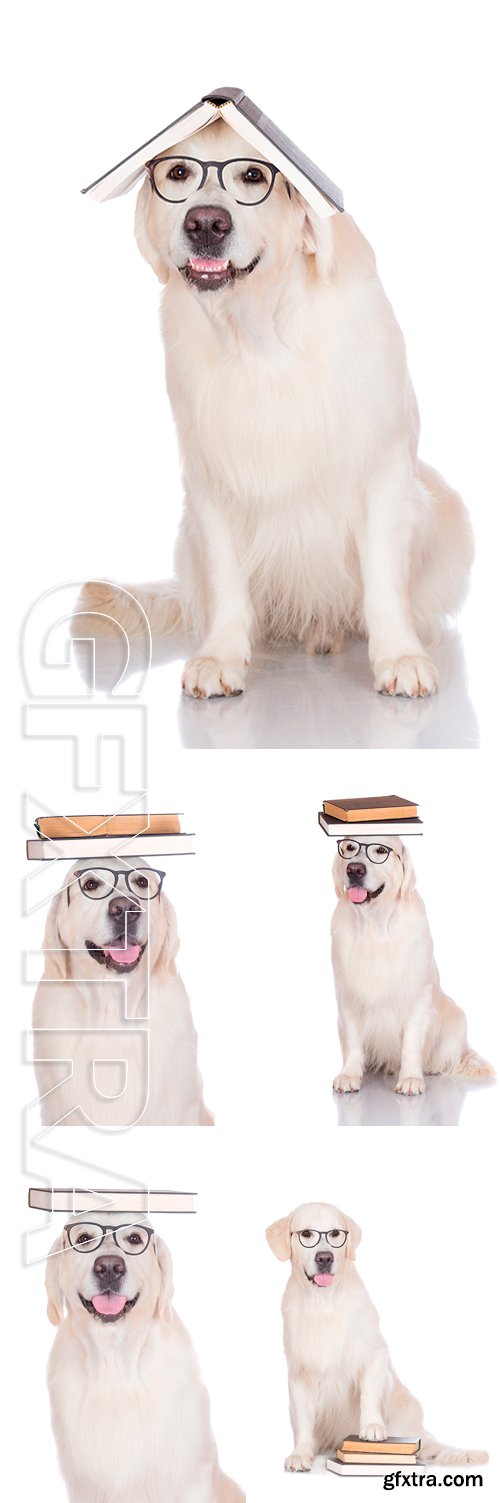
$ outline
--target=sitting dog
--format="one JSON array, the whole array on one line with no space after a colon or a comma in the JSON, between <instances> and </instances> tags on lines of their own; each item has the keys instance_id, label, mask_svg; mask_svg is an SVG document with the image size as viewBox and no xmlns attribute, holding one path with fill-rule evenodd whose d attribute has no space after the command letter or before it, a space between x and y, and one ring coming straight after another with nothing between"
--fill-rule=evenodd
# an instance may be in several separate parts
<instances>
[{"instance_id":1,"label":"sitting dog","mask_svg":"<svg viewBox=\"0 0 500 1503\"><path fill-rule=\"evenodd\" d=\"M465 1013L442 991L424 904L415 889L415 874L410 855L400 839L360 841L348 838L339 841L333 871L338 904L333 915L331 929L333 966L338 1009L338 1024L343 1057L342 1069L333 1082L335 1091L359 1091L365 1069L380 1070L397 1074L396 1092L417 1095L425 1090L424 1074L457 1074L471 1079L494 1077L494 1069L468 1046Z\"/></svg>"},{"instance_id":2,"label":"sitting dog","mask_svg":"<svg viewBox=\"0 0 500 1503\"><path fill-rule=\"evenodd\" d=\"M119 1214L98 1212L86 1222L79 1216L71 1219L49 1253L46 1279L49 1321L59 1327L49 1360L48 1377L52 1419L62 1472L71 1503L171 1503L243 1503L243 1492L220 1469L211 1429L209 1403L189 1336L172 1307L172 1265L169 1250L146 1221L136 1225Z\"/></svg>"},{"instance_id":3,"label":"sitting dog","mask_svg":"<svg viewBox=\"0 0 500 1503\"><path fill-rule=\"evenodd\" d=\"M379 279L372 249L347 213L319 220L296 190L262 158L252 162L248 144L220 120L151 163L137 201L136 234L140 250L164 286L162 317L169 394L178 431L185 488L185 510L177 550L175 579L164 586L126 586L145 611L154 634L186 629L196 633L196 653L184 669L184 691L196 697L238 694L244 689L253 642L260 637L297 640L316 653L339 652L346 634L367 636L375 688L388 695L426 696L437 688L437 673L425 646L464 599L473 551L471 529L462 501L435 470L418 458L419 419L400 330ZM103 631L112 617L127 631L136 618L136 608L108 584L93 581L84 588L76 610L102 613Z\"/></svg>"},{"instance_id":4,"label":"sitting dog","mask_svg":"<svg viewBox=\"0 0 500 1503\"><path fill-rule=\"evenodd\" d=\"M35 1069L43 1124L119 1126L140 1125L212 1125L213 1119L203 1100L203 1089L197 1062L197 1041L188 996L174 962L179 946L174 908L162 890L163 872L156 873L144 859L135 869L129 861L103 857L77 862L49 907L44 943L45 969L35 995L33 1013ZM73 1068L61 1071L61 1062Z\"/></svg>"},{"instance_id":5,"label":"sitting dog","mask_svg":"<svg viewBox=\"0 0 500 1503\"><path fill-rule=\"evenodd\" d=\"M461 1466L488 1461L487 1452L457 1450L437 1441L424 1429L421 1405L401 1383L394 1370L384 1338L380 1332L378 1315L353 1264L362 1232L355 1222L336 1208L324 1203L306 1203L271 1225L265 1234L272 1250L280 1261L291 1260L291 1275L283 1297L284 1342L289 1374L290 1410L295 1447L284 1463L290 1471L308 1471L316 1455L333 1452L350 1433L375 1442L391 1436L415 1435L421 1437L420 1459L440 1464Z\"/></svg>"}]
</instances>

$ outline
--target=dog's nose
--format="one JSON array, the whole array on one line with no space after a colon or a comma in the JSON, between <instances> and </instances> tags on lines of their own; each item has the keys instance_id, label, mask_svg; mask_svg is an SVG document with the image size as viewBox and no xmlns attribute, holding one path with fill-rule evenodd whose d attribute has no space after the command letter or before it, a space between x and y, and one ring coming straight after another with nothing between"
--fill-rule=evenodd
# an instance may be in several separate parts
<instances>
[{"instance_id":1,"label":"dog's nose","mask_svg":"<svg viewBox=\"0 0 500 1503\"><path fill-rule=\"evenodd\" d=\"M196 206L186 214L184 222L184 230L196 249L206 251L220 248L232 229L232 219L230 214L224 209L214 206Z\"/></svg>"},{"instance_id":2,"label":"dog's nose","mask_svg":"<svg viewBox=\"0 0 500 1503\"><path fill-rule=\"evenodd\" d=\"M328 1272L333 1262L333 1253L326 1251L319 1251L315 1256L315 1261L319 1270Z\"/></svg>"},{"instance_id":3,"label":"dog's nose","mask_svg":"<svg viewBox=\"0 0 500 1503\"><path fill-rule=\"evenodd\" d=\"M113 919L118 919L122 920L126 912L127 918L128 925L139 917L141 911L139 905L133 900L125 896L117 895L111 899L108 905L108 910L109 916Z\"/></svg>"},{"instance_id":4,"label":"dog's nose","mask_svg":"<svg viewBox=\"0 0 500 1503\"><path fill-rule=\"evenodd\" d=\"M118 1255L102 1255L95 1259L93 1267L93 1272L100 1283L106 1283L111 1280L115 1282L122 1279L125 1274L126 1268L124 1259Z\"/></svg>"},{"instance_id":5,"label":"dog's nose","mask_svg":"<svg viewBox=\"0 0 500 1503\"><path fill-rule=\"evenodd\" d=\"M347 866L347 873L348 877L358 881L365 877L367 869L365 863L353 863L349 862Z\"/></svg>"}]
</instances>

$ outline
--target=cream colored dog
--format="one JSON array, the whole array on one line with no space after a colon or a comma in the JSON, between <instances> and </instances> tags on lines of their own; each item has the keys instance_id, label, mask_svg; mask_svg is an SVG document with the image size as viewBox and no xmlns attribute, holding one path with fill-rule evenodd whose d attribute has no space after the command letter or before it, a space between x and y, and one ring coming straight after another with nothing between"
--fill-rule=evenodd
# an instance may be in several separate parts
<instances>
[{"instance_id":1,"label":"cream colored dog","mask_svg":"<svg viewBox=\"0 0 500 1503\"><path fill-rule=\"evenodd\" d=\"M494 1076L494 1069L468 1046L465 1013L442 991L424 904L415 888L415 873L409 852L398 837L392 837L387 843L375 839L362 844L355 839L342 840L332 869L338 902L331 924L332 956L338 1011L338 1024L343 1057L342 1070L333 1083L337 1092L359 1091L365 1070L382 1069L397 1076L396 1092L413 1095L425 1090L424 1074L456 1074L473 1079Z\"/></svg>"},{"instance_id":2,"label":"cream colored dog","mask_svg":"<svg viewBox=\"0 0 500 1503\"><path fill-rule=\"evenodd\" d=\"M204 1104L202 1083L197 1064L197 1041L189 1000L175 963L179 945L174 908L161 889L150 901L144 895L152 869L141 857L136 870L129 861L103 857L77 862L49 907L45 936L45 970L35 995L33 1015L35 1067L43 1124L119 1126L140 1125L212 1125L213 1119ZM115 872L119 874L114 888L110 886Z\"/></svg>"},{"instance_id":3,"label":"cream colored dog","mask_svg":"<svg viewBox=\"0 0 500 1503\"><path fill-rule=\"evenodd\" d=\"M220 1471L215 1443L211 1432L209 1403L189 1336L172 1307L172 1264L169 1250L155 1232L149 1239L149 1221L135 1226L119 1213L96 1213L94 1220L108 1228L99 1247L100 1228L76 1216L68 1224L75 1246L69 1246L67 1227L54 1244L47 1262L48 1317L58 1330L49 1360L48 1377L52 1418L62 1472L71 1503L171 1503L242 1503L243 1495L238 1486ZM113 1239L113 1229L125 1221L118 1246Z\"/></svg>"},{"instance_id":4,"label":"cream colored dog","mask_svg":"<svg viewBox=\"0 0 500 1503\"><path fill-rule=\"evenodd\" d=\"M279 173L265 202L241 205L237 180L232 192L222 188L212 165L203 188L190 193L189 157L218 161L252 156L247 143L221 121L179 144L161 163L155 175L161 192L181 191L168 175L186 173L185 201L166 202L146 179L137 199L136 232L140 249L164 286L162 313L168 388L178 432L185 489L185 512L178 544L175 579L164 586L126 586L143 606L155 634L185 628L195 632L199 646L184 670L184 690L195 697L237 694L244 688L253 643L258 637L293 638L314 652L338 652L347 633L366 635L376 689L386 694L429 695L437 688L437 674L426 646L464 599L473 550L470 526L461 498L418 456L419 420L400 330L379 279L372 249L347 213L320 221ZM77 609L101 612L133 630L137 611L107 585L94 581L84 588Z\"/></svg>"},{"instance_id":5,"label":"cream colored dog","mask_svg":"<svg viewBox=\"0 0 500 1503\"><path fill-rule=\"evenodd\" d=\"M309 1471L316 1454L332 1453L350 1433L372 1441L392 1436L412 1435L422 1437L421 1459L445 1465L462 1465L487 1461L487 1452L456 1450L437 1441L424 1429L421 1405L402 1384L393 1369L386 1343L380 1331L378 1315L353 1264L362 1232L355 1222L332 1205L309 1202L271 1225L265 1233L271 1249L280 1260L291 1260L291 1274L283 1297L284 1343L289 1375L290 1409L295 1448L284 1464L291 1471Z\"/></svg>"}]
</instances>

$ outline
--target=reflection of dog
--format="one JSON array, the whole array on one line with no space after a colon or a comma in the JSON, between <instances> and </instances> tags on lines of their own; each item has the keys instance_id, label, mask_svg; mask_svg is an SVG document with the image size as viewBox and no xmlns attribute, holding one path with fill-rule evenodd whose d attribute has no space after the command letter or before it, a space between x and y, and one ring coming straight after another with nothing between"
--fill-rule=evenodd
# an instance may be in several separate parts
<instances>
[{"instance_id":1,"label":"reflection of dog","mask_svg":"<svg viewBox=\"0 0 500 1503\"><path fill-rule=\"evenodd\" d=\"M104 898L95 897L102 874L90 860L79 861L50 905L45 936L45 971L35 996L34 1013L36 1073L43 1124L81 1125L85 1120L100 1125L211 1125L213 1119L203 1103L203 1088L197 1064L197 1042L187 994L174 962L179 943L174 908L163 892L146 902L141 885L151 870L143 860L135 875L130 863L102 857L103 867L120 873L115 888L104 887ZM72 1073L61 1069L61 1062L72 1062Z\"/></svg>"},{"instance_id":2,"label":"reflection of dog","mask_svg":"<svg viewBox=\"0 0 500 1503\"><path fill-rule=\"evenodd\" d=\"M422 1437L421 1459L447 1465L487 1461L486 1451L457 1451L435 1440L424 1430L421 1405L401 1383L393 1369L385 1341L380 1333L378 1315L353 1265L361 1234L358 1225L336 1208L320 1202L303 1205L268 1228L266 1235L274 1254L283 1261L291 1259L291 1275L283 1297L284 1342L289 1374L290 1408L295 1448L284 1464L291 1471L308 1471L316 1454L332 1453L350 1433L375 1441L390 1436L414 1435Z\"/></svg>"},{"instance_id":3,"label":"reflection of dog","mask_svg":"<svg viewBox=\"0 0 500 1503\"><path fill-rule=\"evenodd\" d=\"M80 1239L83 1253L69 1246L67 1228L55 1243L47 1263L48 1316L59 1327L50 1358L48 1376L52 1416L61 1468L72 1503L161 1503L242 1503L243 1493L220 1469L210 1425L209 1403L189 1336L170 1304L173 1290L171 1254L155 1232L147 1245L147 1223L123 1226L118 1247L110 1230L94 1253L90 1239L96 1230L75 1217L72 1238ZM119 1213L96 1214L95 1220L115 1228L124 1220Z\"/></svg>"},{"instance_id":4,"label":"reflection of dog","mask_svg":"<svg viewBox=\"0 0 500 1503\"><path fill-rule=\"evenodd\" d=\"M461 500L437 473L418 459L419 416L407 369L403 339L380 283L372 250L347 214L318 221L299 194L279 176L264 202L243 205L237 183L225 192L211 167L203 187L189 195L189 164L169 170L185 174L184 202L165 202L146 179L138 198L136 230L139 247L164 286L163 317L168 387L178 431L186 489L186 507L177 554L177 579L166 586L130 587L144 606L155 634L187 626L200 639L197 654L185 667L184 688L195 697L237 693L244 687L252 642L258 636L288 637L305 643L314 652L338 651L347 632L367 635L376 688L387 694L427 695L436 688L436 672L423 644L463 599L472 553L470 527ZM220 121L177 147L174 156L222 160L248 156L248 145ZM107 612L127 626L127 611L108 586L88 585L79 607ZM169 196L180 187L169 182L168 155L159 188Z\"/></svg>"},{"instance_id":5,"label":"reflection of dog","mask_svg":"<svg viewBox=\"0 0 500 1503\"><path fill-rule=\"evenodd\" d=\"M415 890L415 874L409 854L399 838L392 838L390 846L372 841L375 854L381 857L390 849L388 859L371 860L364 845L350 839L342 842L344 857L336 855L333 868L335 888L339 901L332 920L332 954L338 1009L339 1034L343 1053L342 1071L333 1082L338 1091L359 1090L365 1069L383 1069L398 1076L396 1090L408 1095L425 1090L423 1074L458 1074L470 1078L493 1076L495 1071L468 1046L465 1015L441 989L424 903Z\"/></svg>"}]
</instances>

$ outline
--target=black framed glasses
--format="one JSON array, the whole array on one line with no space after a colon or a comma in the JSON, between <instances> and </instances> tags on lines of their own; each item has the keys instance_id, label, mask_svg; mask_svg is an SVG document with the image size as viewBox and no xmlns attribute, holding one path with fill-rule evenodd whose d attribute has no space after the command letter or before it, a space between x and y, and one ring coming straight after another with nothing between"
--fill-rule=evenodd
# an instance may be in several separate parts
<instances>
[{"instance_id":1,"label":"black framed glasses","mask_svg":"<svg viewBox=\"0 0 500 1503\"><path fill-rule=\"evenodd\" d=\"M391 853L399 854L393 850L393 848L377 842L367 844L363 842L355 841L347 838L342 840L337 840L338 852L342 859L346 860L353 859L359 854L361 850L365 851L368 858L373 863L380 864L386 861Z\"/></svg>"},{"instance_id":2,"label":"black framed glasses","mask_svg":"<svg viewBox=\"0 0 500 1503\"><path fill-rule=\"evenodd\" d=\"M340 1248L345 1244L348 1234L348 1230L334 1229L325 1232L309 1228L295 1232L298 1237L299 1241L303 1247L316 1247L324 1236L330 1247Z\"/></svg>"},{"instance_id":3,"label":"black framed glasses","mask_svg":"<svg viewBox=\"0 0 500 1503\"><path fill-rule=\"evenodd\" d=\"M203 188L210 168L216 169L219 186L230 194L239 205L249 206L263 202L271 193L279 168L261 159L236 158L225 161L203 161L190 157L165 156L150 160L146 166L153 191L164 201L178 203L185 202L190 196Z\"/></svg>"},{"instance_id":4,"label":"black framed glasses","mask_svg":"<svg viewBox=\"0 0 500 1503\"><path fill-rule=\"evenodd\" d=\"M117 886L119 879L124 878L128 890L133 897L141 901L150 901L159 896L165 872L147 867L136 867L125 870L116 870L102 865L75 871L74 875L78 880L80 889L85 897L94 900L101 900L109 897Z\"/></svg>"},{"instance_id":5,"label":"black framed glasses","mask_svg":"<svg viewBox=\"0 0 500 1503\"><path fill-rule=\"evenodd\" d=\"M70 1223L65 1226L69 1244L73 1249L81 1253L91 1253L96 1251L102 1244L110 1231L116 1246L124 1253L135 1256L145 1252L154 1233L154 1229L137 1224L124 1223L118 1226L103 1224L91 1221Z\"/></svg>"}]
</instances>

